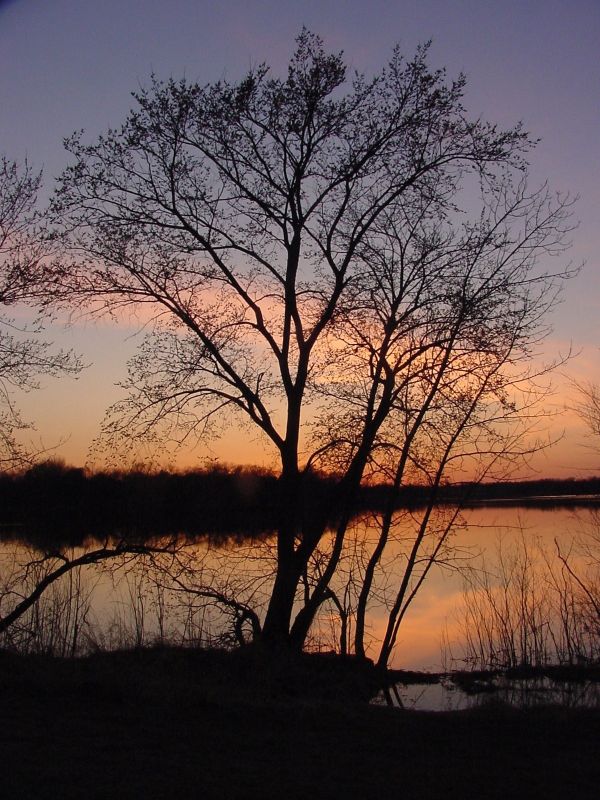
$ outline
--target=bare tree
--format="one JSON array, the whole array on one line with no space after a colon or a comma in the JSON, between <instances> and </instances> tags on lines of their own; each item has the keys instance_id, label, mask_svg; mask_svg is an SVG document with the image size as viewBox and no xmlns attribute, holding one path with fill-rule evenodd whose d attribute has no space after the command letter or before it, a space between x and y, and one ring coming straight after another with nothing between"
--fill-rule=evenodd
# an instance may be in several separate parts
<instances>
[{"instance_id":1,"label":"bare tree","mask_svg":"<svg viewBox=\"0 0 600 800\"><path fill-rule=\"evenodd\" d=\"M284 80L272 76L265 65L254 69L238 84L220 82L210 86L153 79L122 126L86 145L78 134L66 142L75 162L64 172L53 206L66 252L56 278L66 299L97 312L118 313L123 307L146 308L155 325L131 365L127 400L113 408L105 432L109 437L153 435L160 441L207 437L223 419L244 421L264 436L280 459L280 518L277 540L277 572L261 632L267 643L303 645L320 606L329 599L360 484L386 454L396 486L418 472L439 485L451 460L497 453L506 416L520 416L516 387L540 339L562 275L551 275L538 259L563 249L568 204L544 190L527 191L525 157L533 143L520 127L505 131L481 120L471 120L462 105L465 78L448 83L444 72L428 69L426 46L407 62L396 49L388 66L370 80L357 74L350 80L341 54L327 55L319 38L303 30ZM332 513L307 501L305 476L316 464L335 469L340 477L335 504L336 530L328 559L308 581L306 574Z\"/></svg>"},{"instance_id":2,"label":"bare tree","mask_svg":"<svg viewBox=\"0 0 600 800\"><path fill-rule=\"evenodd\" d=\"M43 329L41 317L23 325L9 311L21 303L40 307L45 303L47 290L42 265L48 254L48 243L43 237L40 214L36 208L37 196L41 183L41 174L33 172L27 163L21 166L3 157L0 162L0 469L18 467L30 462L33 454L19 439L19 432L31 427L22 419L14 399L15 390L26 391L37 388L39 375L55 375L78 372L80 365L70 352L52 351L50 343L38 338Z\"/></svg>"},{"instance_id":3,"label":"bare tree","mask_svg":"<svg viewBox=\"0 0 600 800\"><path fill-rule=\"evenodd\" d=\"M578 390L579 396L579 401L576 406L576 410L581 418L586 424L589 430L596 438L600 437L600 386L592 382L576 383L574 387Z\"/></svg>"},{"instance_id":4,"label":"bare tree","mask_svg":"<svg viewBox=\"0 0 600 800\"><path fill-rule=\"evenodd\" d=\"M537 259L553 239L560 246L562 211L554 207L545 189L529 195L522 183L512 192L487 196L478 224L451 229L419 208L411 225L404 215L404 227L388 219L364 265L365 274L372 273L368 299L362 302L363 310L371 301L378 314L363 313L359 320L349 318L343 334L349 347L343 374L357 380L333 381L324 389L335 401L326 417L328 449L320 457L340 459L340 450L351 447L346 434L360 429L361 419L369 419L369 401L355 363L383 363L395 379L385 422L377 430L368 465L392 485L387 508L380 521L380 536L364 568L356 612L355 652L364 653L364 629L369 596L385 549L393 536L398 492L410 480L428 486L422 511L413 515L413 535L396 595L389 605L390 617L379 659L382 665L388 662L401 622L421 584L435 563L448 564L448 545L459 512L456 506L450 515L441 515L436 507L439 490L448 474L467 474L472 480L503 477L543 443L534 436L543 389L540 380L547 367L533 368L530 357L540 334L539 318L549 310L555 298L545 277L534 279ZM416 228L428 245L424 254L413 242ZM345 534L345 521L338 531L340 547ZM402 536L406 545L407 531L404 519ZM347 409L351 417L340 415L340 409ZM507 303L507 286L513 294Z\"/></svg>"}]
</instances>

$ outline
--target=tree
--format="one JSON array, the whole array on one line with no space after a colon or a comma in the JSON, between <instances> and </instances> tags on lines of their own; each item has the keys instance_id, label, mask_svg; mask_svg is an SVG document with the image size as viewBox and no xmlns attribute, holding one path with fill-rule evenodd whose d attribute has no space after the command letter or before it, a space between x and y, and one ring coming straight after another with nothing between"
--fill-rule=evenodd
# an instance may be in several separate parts
<instances>
[{"instance_id":1,"label":"tree","mask_svg":"<svg viewBox=\"0 0 600 800\"><path fill-rule=\"evenodd\" d=\"M159 442L208 436L222 420L240 419L264 436L279 457L281 517L277 537L277 571L261 634L266 643L303 645L319 608L331 596L330 585L339 563L358 488L380 464L399 486L410 475L428 476L435 493L461 441L460 458L499 457L507 440L501 426L519 413L515 388L525 384L525 365L544 331L542 319L554 302L560 277L537 265L540 255L562 250L568 205L545 190L527 191L525 158L534 143L519 126L505 131L483 121L470 119L462 104L464 77L448 83L444 72L428 69L426 45L409 61L396 49L388 66L371 80L357 74L349 80L342 54L326 54L318 37L303 29L284 80L260 65L236 85L223 81L206 87L184 81L153 82L135 96L137 105L121 127L86 145L78 134L66 141L74 163L64 172L52 206L65 252L59 277L64 300L111 314L128 307L147 310L154 326L130 366L129 397L113 409L105 432L112 437L154 435ZM331 518L331 508L308 502L305 479L315 467L334 469L338 475L333 543L317 574L310 568ZM305 588L298 613L294 613L300 584Z\"/></svg>"},{"instance_id":2,"label":"tree","mask_svg":"<svg viewBox=\"0 0 600 800\"><path fill-rule=\"evenodd\" d=\"M577 413L587 426L589 430L596 438L600 436L600 387L596 384L592 382L574 383L579 395L579 401L575 408Z\"/></svg>"},{"instance_id":3,"label":"tree","mask_svg":"<svg viewBox=\"0 0 600 800\"><path fill-rule=\"evenodd\" d=\"M42 234L40 213L36 209L37 196L41 183L41 173L35 174L26 162L22 167L2 156L0 163L0 307L2 311L0 318L0 469L14 468L29 463L33 455L19 440L18 433L30 427L21 417L14 401L14 390L25 391L37 388L40 374L53 375L77 372L80 365L71 353L50 351L51 345L38 338L42 328L42 318L35 319L28 325L22 325L6 314L6 310L19 304L42 305L45 294L42 264L49 251Z\"/></svg>"}]
</instances>

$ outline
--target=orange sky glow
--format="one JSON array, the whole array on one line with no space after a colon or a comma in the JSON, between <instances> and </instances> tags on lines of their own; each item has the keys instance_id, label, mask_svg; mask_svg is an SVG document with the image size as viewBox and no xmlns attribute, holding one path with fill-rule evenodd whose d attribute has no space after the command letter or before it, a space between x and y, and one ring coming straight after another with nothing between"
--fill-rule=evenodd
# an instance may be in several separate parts
<instances>
[{"instance_id":1,"label":"orange sky glow","mask_svg":"<svg viewBox=\"0 0 600 800\"><path fill-rule=\"evenodd\" d=\"M81 323L65 329L58 321L49 333L57 346L79 349L87 366L77 379L65 378L45 380L43 388L18 398L24 417L35 421L36 431L28 433L28 438L36 448L48 449L48 457L64 459L68 463L78 466L98 464L91 456L90 447L98 432L107 407L125 393L114 384L125 377L127 359L134 353L141 340L135 323L117 325L106 321ZM575 356L552 377L554 392L543 405L549 416L538 424L539 436L556 442L530 458L512 477L517 478L558 477L586 477L600 473L600 455L584 424L574 410L577 398L572 381L583 382L599 371L600 351L588 348ZM216 438L158 460L158 464L184 469L197 467L214 460L233 465L251 465L277 469L277 453L260 432L234 424L228 426L225 419L221 434ZM545 351L550 357L567 352L568 344L551 338L546 342Z\"/></svg>"},{"instance_id":2,"label":"orange sky glow","mask_svg":"<svg viewBox=\"0 0 600 800\"><path fill-rule=\"evenodd\" d=\"M276 74L285 74L293 42L303 25L321 35L328 50L343 52L351 68L368 75L381 68L397 42L409 57L420 43L433 39L430 54L432 68L446 67L449 80L464 72L467 78L465 105L472 115L509 128L519 121L540 141L531 156L531 187L547 182L551 189L577 196L571 250L559 263L549 263L549 269L586 263L581 275L567 284L563 300L550 321L554 331L543 347L549 361L572 350L574 355L554 376L555 394L547 399L547 436L557 443L538 453L512 477L585 477L600 473L600 451L572 407L577 403L573 382L600 382L600 283L598 273L600 246L600 91L597 42L600 37L600 4L595 0L580 0L575 4L509 0L502 4L476 4L469 0L401 2L347 0L340 15L339 5L267 0L253 5L234 0L227 4L181 0L143 5L107 0L102 4L57 0L52 3L0 2L0 153L44 171L44 203L68 160L62 141L75 130L85 129L86 142L119 125L133 104L131 92L148 83L151 72L161 79L187 77L202 84L221 79L236 81L252 66L268 60ZM140 345L142 317L120 322L77 320L66 329L61 318L48 328L47 336L58 347L76 350L88 366L77 379L42 379L42 388L14 398L24 417L37 427L25 437L33 448L75 465L90 464L90 448L108 406L124 394L114 385L125 378L127 361ZM170 464L180 468L196 467L210 460L277 468L276 453L258 432L225 424L220 439L178 453Z\"/></svg>"}]
</instances>

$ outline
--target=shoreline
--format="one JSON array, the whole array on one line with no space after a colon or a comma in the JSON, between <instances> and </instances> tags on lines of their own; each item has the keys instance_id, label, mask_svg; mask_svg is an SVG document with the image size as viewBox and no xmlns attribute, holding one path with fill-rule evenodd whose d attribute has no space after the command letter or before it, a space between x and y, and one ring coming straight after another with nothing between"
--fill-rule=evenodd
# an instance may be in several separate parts
<instances>
[{"instance_id":1,"label":"shoreline","mask_svg":"<svg viewBox=\"0 0 600 800\"><path fill-rule=\"evenodd\" d=\"M522 711L499 706L453 712L402 711L328 697L260 696L253 680L264 686L264 672L254 676L247 670L225 672L221 660L210 675L208 660L180 658L181 653L132 653L61 662L25 658L17 671L14 659L0 656L0 745L3 755L3 785L9 798L121 798L241 798L370 797L451 798L596 798L600 773L596 747L600 736L600 711L545 708Z\"/></svg>"}]
</instances>

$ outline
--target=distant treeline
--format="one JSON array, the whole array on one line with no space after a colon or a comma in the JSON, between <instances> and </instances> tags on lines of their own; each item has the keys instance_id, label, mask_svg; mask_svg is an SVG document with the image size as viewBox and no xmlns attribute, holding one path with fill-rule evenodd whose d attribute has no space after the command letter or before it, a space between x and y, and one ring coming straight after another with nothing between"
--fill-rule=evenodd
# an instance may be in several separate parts
<instances>
[{"instance_id":1,"label":"distant treeline","mask_svg":"<svg viewBox=\"0 0 600 800\"><path fill-rule=\"evenodd\" d=\"M87 539L98 539L110 534L144 538L160 535L182 533L197 537L209 535L219 538L264 536L276 529L280 518L286 511L276 474L255 469L218 467L184 472L160 472L134 471L92 472L51 461L41 463L20 474L0 474L0 537L17 535L42 546L45 542L78 545ZM600 495L600 476L583 480L543 480L490 484L454 484L443 487L436 496L436 502L468 504L500 501L524 501L528 498L548 498L569 495ZM302 503L306 524L318 516L334 523L338 482L334 477L307 474L304 482ZM390 500L390 488L385 485L364 486L354 505L356 512L382 510ZM395 501L397 507L417 507L429 501L430 489L422 486L406 486L401 489Z\"/></svg>"},{"instance_id":2,"label":"distant treeline","mask_svg":"<svg viewBox=\"0 0 600 800\"><path fill-rule=\"evenodd\" d=\"M440 488L437 494L437 502L442 503L466 505L513 501L520 504L542 502L546 505L553 499L560 505L568 503L570 498L580 498L579 502L584 502L584 498L600 497L600 476L583 479L568 478L564 479L544 479L489 483L476 483L465 482L445 485ZM406 486L401 488L398 494L398 507L417 506L427 501L429 491L427 487L419 486ZM385 486L380 488L384 494L389 490ZM381 487L373 487L374 492Z\"/></svg>"},{"instance_id":3,"label":"distant treeline","mask_svg":"<svg viewBox=\"0 0 600 800\"><path fill-rule=\"evenodd\" d=\"M281 501L278 478L270 472L254 469L218 467L184 472L112 471L91 472L51 461L41 463L20 474L0 474L0 538L16 537L38 545L79 545L90 539L101 539L108 535L142 539L165 535L182 534L194 538L209 535L217 539L244 538L269 535L275 529L285 508ZM305 480L303 504L307 515L321 513L332 507L331 497L336 481L310 475Z\"/></svg>"}]
</instances>

